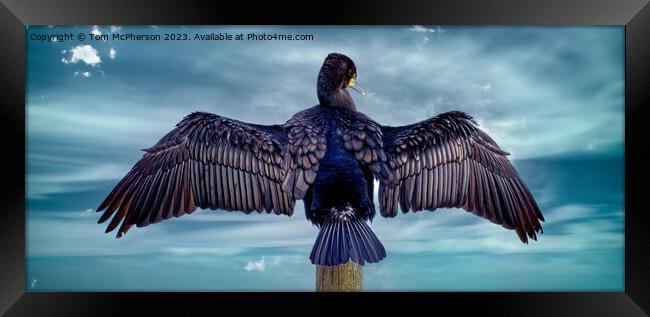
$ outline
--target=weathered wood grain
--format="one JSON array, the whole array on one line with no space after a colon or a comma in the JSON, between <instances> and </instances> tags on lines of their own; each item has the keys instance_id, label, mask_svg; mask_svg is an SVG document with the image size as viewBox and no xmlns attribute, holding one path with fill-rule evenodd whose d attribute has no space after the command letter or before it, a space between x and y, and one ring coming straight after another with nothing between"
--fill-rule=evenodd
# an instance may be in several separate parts
<instances>
[{"instance_id":1,"label":"weathered wood grain","mask_svg":"<svg viewBox=\"0 0 650 317\"><path fill-rule=\"evenodd\" d=\"M336 266L329 267L325 266L316 266L316 292L361 292L363 289L363 267L356 263L349 260L347 263Z\"/></svg>"}]
</instances>

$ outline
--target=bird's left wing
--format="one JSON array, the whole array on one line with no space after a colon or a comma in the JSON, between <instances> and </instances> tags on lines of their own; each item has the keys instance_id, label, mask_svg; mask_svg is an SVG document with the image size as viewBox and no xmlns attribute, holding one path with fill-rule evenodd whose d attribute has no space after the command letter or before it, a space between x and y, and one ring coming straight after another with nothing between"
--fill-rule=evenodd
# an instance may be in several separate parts
<instances>
[{"instance_id":1,"label":"bird's left wing","mask_svg":"<svg viewBox=\"0 0 650 317\"><path fill-rule=\"evenodd\" d=\"M135 224L140 227L166 219L191 213L199 207L206 209L240 210L249 213L253 211L291 215L295 203L292 193L282 191L282 184L285 173L284 153L287 142L287 132L283 126L265 126L246 123L207 113L196 112L187 116L155 145L147 150L144 155L117 185L99 207L98 211L105 210L98 222L104 222L113 216L105 232L110 232L120 225L117 235L119 237Z\"/></svg>"},{"instance_id":2,"label":"bird's left wing","mask_svg":"<svg viewBox=\"0 0 650 317\"><path fill-rule=\"evenodd\" d=\"M399 205L403 211L433 210L445 207L459 207L487 219L508 229L515 229L522 242L528 242L528 237L536 240L536 233L542 229L539 221L544 219L531 193L507 158L508 153L500 149L490 136L478 128L471 117L461 112L448 112L415 124L399 127L382 127L384 144L392 179L380 178L379 195L381 214L386 217L395 217Z\"/></svg>"}]
</instances>

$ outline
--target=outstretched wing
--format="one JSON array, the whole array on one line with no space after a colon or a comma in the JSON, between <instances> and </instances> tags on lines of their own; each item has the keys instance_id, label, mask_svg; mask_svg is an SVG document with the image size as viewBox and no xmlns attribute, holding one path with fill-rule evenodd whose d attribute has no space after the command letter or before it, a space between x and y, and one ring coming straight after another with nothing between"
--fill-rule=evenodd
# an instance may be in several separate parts
<instances>
[{"instance_id":1,"label":"outstretched wing","mask_svg":"<svg viewBox=\"0 0 650 317\"><path fill-rule=\"evenodd\" d=\"M507 158L508 153L500 149L491 137L479 129L471 117L461 112L448 112L418 123L401 127L382 127L384 138L384 148L388 157L388 165L393 174L394 182L381 182L379 190L381 214L386 217L394 217L397 213L398 203L403 212L425 210L433 210L443 207L459 207L487 219L508 229L514 229L523 243L527 242L529 237L536 240L536 233L542 230L539 220L544 219L532 195Z\"/></svg>"},{"instance_id":2,"label":"outstretched wing","mask_svg":"<svg viewBox=\"0 0 650 317\"><path fill-rule=\"evenodd\" d=\"M187 116L155 145L147 150L141 159L115 187L99 207L98 211L105 210L98 222L102 223L113 216L105 232L110 232L120 225L117 235L118 238L134 224L140 227L166 219L192 213L198 207L205 209L239 210L249 213L253 211L291 215L295 202L291 192L282 191L282 184L285 174L284 154L287 142L287 133L283 126L266 126L249 124L207 113L196 112Z\"/></svg>"}]
</instances>

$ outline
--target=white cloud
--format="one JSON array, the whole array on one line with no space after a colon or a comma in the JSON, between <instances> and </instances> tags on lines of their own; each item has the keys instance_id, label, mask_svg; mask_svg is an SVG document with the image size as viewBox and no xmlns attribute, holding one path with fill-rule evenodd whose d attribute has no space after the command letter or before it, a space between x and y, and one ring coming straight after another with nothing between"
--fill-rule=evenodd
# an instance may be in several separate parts
<instances>
[{"instance_id":1,"label":"white cloud","mask_svg":"<svg viewBox=\"0 0 650 317\"><path fill-rule=\"evenodd\" d=\"M123 27L114 26L110 26L110 32L113 33L119 32L122 28Z\"/></svg>"},{"instance_id":2,"label":"white cloud","mask_svg":"<svg viewBox=\"0 0 650 317\"><path fill-rule=\"evenodd\" d=\"M86 78L89 78L93 75L89 72L85 72L75 71L73 74L74 77L82 76Z\"/></svg>"},{"instance_id":3,"label":"white cloud","mask_svg":"<svg viewBox=\"0 0 650 317\"><path fill-rule=\"evenodd\" d=\"M414 25L407 30L420 33L436 33L436 32L440 33L442 31L440 27L432 28L427 28L421 25ZM418 50L423 50L425 45L430 42L431 39L428 36L424 35L421 42L417 46Z\"/></svg>"},{"instance_id":4,"label":"white cloud","mask_svg":"<svg viewBox=\"0 0 650 317\"><path fill-rule=\"evenodd\" d=\"M431 28L427 28L421 25L413 25L409 30L411 31L425 33L425 32L429 32L433 33L437 31L436 30Z\"/></svg>"},{"instance_id":5,"label":"white cloud","mask_svg":"<svg viewBox=\"0 0 650 317\"><path fill-rule=\"evenodd\" d=\"M68 59L64 58L63 57L61 61L66 64L72 63L75 64L82 60L86 65L96 66L102 62L98 52L95 48L90 45L80 45L75 47L70 50L72 56Z\"/></svg>"},{"instance_id":6,"label":"white cloud","mask_svg":"<svg viewBox=\"0 0 650 317\"><path fill-rule=\"evenodd\" d=\"M407 30L409 30L414 32L423 33L436 33L441 34L439 33L444 33L444 30L439 26L434 27L436 28L428 28L421 25L414 25Z\"/></svg>"},{"instance_id":7,"label":"white cloud","mask_svg":"<svg viewBox=\"0 0 650 317\"><path fill-rule=\"evenodd\" d=\"M98 36L102 35L102 33L98 26L96 25L95 25L92 27L91 34Z\"/></svg>"},{"instance_id":8,"label":"white cloud","mask_svg":"<svg viewBox=\"0 0 650 317\"><path fill-rule=\"evenodd\" d=\"M109 58L111 59L115 59L117 54L116 50L114 48L110 48L109 53Z\"/></svg>"},{"instance_id":9,"label":"white cloud","mask_svg":"<svg viewBox=\"0 0 650 317\"><path fill-rule=\"evenodd\" d=\"M483 86L482 85L482 90L485 91L487 91L491 89L491 84L489 83L487 84Z\"/></svg>"},{"instance_id":10,"label":"white cloud","mask_svg":"<svg viewBox=\"0 0 650 317\"><path fill-rule=\"evenodd\" d=\"M258 271L262 272L265 271L266 267L266 259L263 255L258 261L249 261L244 267L245 270L249 272L254 271Z\"/></svg>"}]
</instances>

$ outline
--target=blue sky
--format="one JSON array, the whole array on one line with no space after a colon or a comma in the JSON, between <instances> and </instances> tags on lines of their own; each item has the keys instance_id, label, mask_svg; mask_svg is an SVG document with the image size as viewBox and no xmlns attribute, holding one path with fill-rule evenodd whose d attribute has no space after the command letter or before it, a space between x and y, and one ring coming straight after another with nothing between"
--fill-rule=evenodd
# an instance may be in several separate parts
<instances>
[{"instance_id":1,"label":"blue sky","mask_svg":"<svg viewBox=\"0 0 650 317\"><path fill-rule=\"evenodd\" d=\"M97 26L56 27L40 26L27 29L27 290L314 290L314 268L307 259L318 230L305 219L301 202L292 217L207 211L132 230L118 241L96 222L99 216L94 209L143 153L139 150L153 145L185 115L198 109L253 123L268 124L285 122L293 113L316 104L315 77L327 53L338 52L350 56L357 65L359 83L367 90L368 96L354 95L358 110L386 125L401 125L419 121L445 111L460 110L469 113L506 150L536 198L547 220L539 241L521 244L515 233L458 209L398 215L395 219L375 218L372 228L388 250L387 260L365 267L364 280L366 290L497 290L622 291L624 276L623 138L624 116L624 29L620 27L457 27L442 26L265 28L259 27L125 27ZM245 33L314 34L312 41L77 41L47 42L31 41L29 35L63 33Z\"/></svg>"}]
</instances>

